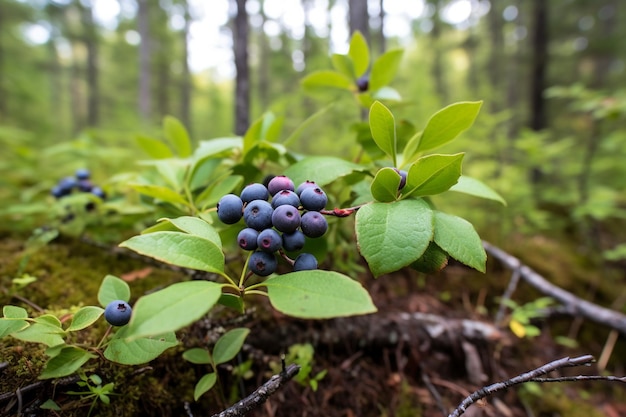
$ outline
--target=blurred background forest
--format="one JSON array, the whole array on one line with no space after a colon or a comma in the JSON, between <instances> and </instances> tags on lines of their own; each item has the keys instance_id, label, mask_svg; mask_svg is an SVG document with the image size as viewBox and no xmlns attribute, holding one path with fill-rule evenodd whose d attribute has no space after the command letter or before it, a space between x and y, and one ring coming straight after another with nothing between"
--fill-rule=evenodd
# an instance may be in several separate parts
<instances>
[{"instance_id":1,"label":"blurred background forest","mask_svg":"<svg viewBox=\"0 0 626 417\"><path fill-rule=\"evenodd\" d=\"M0 5L0 126L2 199L24 203L45 196L61 170L91 165L96 177L106 178L139 157L133 141L137 134L158 134L163 116L172 115L184 122L195 141L243 133L250 122L270 110L285 117L285 131L289 132L326 104L303 94L298 82L312 71L331 68L330 54L347 52L350 33L359 29L371 44L374 58L392 47L407 48L394 87L402 93L403 102L390 104L396 114L421 127L433 112L454 101L485 100L477 125L465 134L457 149L467 149L467 173L488 183L505 197L509 207L475 210L477 202L463 198L448 202L477 224L480 234L501 243L513 233L550 233L578 246L601 262L608 260L618 262L626 256L623 243L625 210L623 153L625 137L626 28L623 4L617 0L501 1L471 0L305 0L290 2L271 0L29 0L4 0ZM300 152L353 157L356 136L351 124L359 118L358 108L339 105L309 126L294 148ZM235 85L248 85L244 107L235 112ZM236 83L236 75L250 78L248 83ZM348 94L336 100L355 100Z\"/></svg>"}]
</instances>

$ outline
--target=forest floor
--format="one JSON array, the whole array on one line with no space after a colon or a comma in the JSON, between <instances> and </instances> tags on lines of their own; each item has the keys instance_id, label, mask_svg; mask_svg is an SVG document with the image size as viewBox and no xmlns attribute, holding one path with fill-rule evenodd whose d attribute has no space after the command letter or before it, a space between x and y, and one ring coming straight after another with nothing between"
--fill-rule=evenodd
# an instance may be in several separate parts
<instances>
[{"instance_id":1,"label":"forest floor","mask_svg":"<svg viewBox=\"0 0 626 417\"><path fill-rule=\"evenodd\" d=\"M498 303L511 274L490 259L487 274L480 274L453 263L437 275L426 276L408 271L374 279L366 274L360 278L380 311L372 315L323 321L291 319L273 311L264 299L253 299L252 308L242 317L219 311L179 333L180 344L146 366L120 366L98 359L89 362L88 371L100 375L104 381L116 382L110 406L97 402L92 416L210 416L249 394L280 369L280 355L292 349L287 361L293 360L294 347L312 346L315 356L304 363L311 365L311 377L323 372L316 391L310 380L290 381L250 416L408 416L439 417L452 411L466 396L485 385L504 380L563 357L590 354L597 358L602 354L610 329L568 316L533 322L542 332L535 338L520 338L493 322ZM0 304L24 305L24 300L62 315L70 306L97 305L96 293L103 276L113 274L129 281L134 297L188 277L137 258L65 238L54 241L24 260L24 236L6 235L0 237ZM626 416L626 385L602 382L531 383L509 389L470 407L464 416L526 416L611 417ZM66 393L77 390L76 379L40 383L36 377L43 364L43 348L7 337L0 343L0 416L29 415L86 416L92 400ZM197 403L193 401L193 386L208 369L183 361L180 355L184 349L208 343L223 329L241 326L252 328L236 364L220 367L220 387L204 395ZM618 338L605 370L595 366L562 370L557 375L625 374L626 352L624 340ZM38 280L20 291L17 299L8 295L7 289L21 267ZM517 246L518 252L536 254L551 253L545 239ZM520 288L513 298L520 303L542 296L534 290ZM38 406L52 397L61 411L43 411ZM87 341L102 334L104 323L83 336ZM480 329L472 334L466 333L463 326L470 324ZM586 287L567 289L585 295ZM240 378L232 371L247 368Z\"/></svg>"}]
</instances>

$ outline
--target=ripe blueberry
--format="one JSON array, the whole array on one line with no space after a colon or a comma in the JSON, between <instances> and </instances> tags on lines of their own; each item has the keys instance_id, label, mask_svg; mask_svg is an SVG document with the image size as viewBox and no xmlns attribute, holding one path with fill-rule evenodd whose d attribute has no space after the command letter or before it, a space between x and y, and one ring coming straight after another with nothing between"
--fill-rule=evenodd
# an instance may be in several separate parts
<instances>
[{"instance_id":1,"label":"ripe blueberry","mask_svg":"<svg viewBox=\"0 0 626 417\"><path fill-rule=\"evenodd\" d=\"M324 191L318 187L313 188L307 188L302 191L300 198L301 203L304 209L311 211L319 211L324 209L328 201L328 199Z\"/></svg>"},{"instance_id":2,"label":"ripe blueberry","mask_svg":"<svg viewBox=\"0 0 626 417\"><path fill-rule=\"evenodd\" d=\"M122 300L114 300L107 305L104 312L104 317L108 323L114 326L122 326L128 323L131 317L132 310L129 304Z\"/></svg>"},{"instance_id":3,"label":"ripe blueberry","mask_svg":"<svg viewBox=\"0 0 626 417\"><path fill-rule=\"evenodd\" d=\"M267 187L270 194L273 196L277 193L282 190L287 190L294 191L295 189L293 181L289 178L283 175L274 177L270 180Z\"/></svg>"},{"instance_id":4,"label":"ripe blueberry","mask_svg":"<svg viewBox=\"0 0 626 417\"><path fill-rule=\"evenodd\" d=\"M286 251L290 251L291 252L300 250L304 247L306 239L304 234L300 230L296 230L291 233L283 233L282 237L283 247Z\"/></svg>"},{"instance_id":5,"label":"ripe blueberry","mask_svg":"<svg viewBox=\"0 0 626 417\"><path fill-rule=\"evenodd\" d=\"M400 170L396 168L393 169L400 175L401 179L399 184L398 189L399 190L403 189L405 187L408 173L404 170Z\"/></svg>"},{"instance_id":6,"label":"ripe blueberry","mask_svg":"<svg viewBox=\"0 0 626 417\"><path fill-rule=\"evenodd\" d=\"M56 186L54 186L51 190L51 195L58 199L58 198L65 197L63 196L70 194L58 185Z\"/></svg>"},{"instance_id":7,"label":"ripe blueberry","mask_svg":"<svg viewBox=\"0 0 626 417\"><path fill-rule=\"evenodd\" d=\"M356 84L359 91L360 92L366 92L369 88L369 76L367 75L363 75L356 80Z\"/></svg>"},{"instance_id":8,"label":"ripe blueberry","mask_svg":"<svg viewBox=\"0 0 626 417\"><path fill-rule=\"evenodd\" d=\"M248 264L248 268L254 273L260 276L267 276L275 272L278 264L275 255L267 252L259 251L251 253Z\"/></svg>"},{"instance_id":9,"label":"ripe blueberry","mask_svg":"<svg viewBox=\"0 0 626 417\"><path fill-rule=\"evenodd\" d=\"M106 194L103 189L97 186L95 186L91 189L91 193L96 196L103 200L106 199Z\"/></svg>"},{"instance_id":10,"label":"ripe blueberry","mask_svg":"<svg viewBox=\"0 0 626 417\"><path fill-rule=\"evenodd\" d=\"M246 186L242 191L240 196L242 201L245 203L255 200L268 200L269 196L269 193L267 189L263 184L257 183L253 183Z\"/></svg>"},{"instance_id":11,"label":"ripe blueberry","mask_svg":"<svg viewBox=\"0 0 626 417\"><path fill-rule=\"evenodd\" d=\"M254 229L250 228L243 228L239 233L237 239L239 245L242 249L251 251L257 249L257 239L259 232Z\"/></svg>"},{"instance_id":12,"label":"ripe blueberry","mask_svg":"<svg viewBox=\"0 0 626 417\"><path fill-rule=\"evenodd\" d=\"M84 168L81 168L75 171L75 175L76 179L81 180L86 180L90 178L90 171Z\"/></svg>"},{"instance_id":13,"label":"ripe blueberry","mask_svg":"<svg viewBox=\"0 0 626 417\"><path fill-rule=\"evenodd\" d=\"M260 250L270 253L276 252L281 248L282 244L282 238L280 234L276 230L272 229L265 229L258 234L257 241L257 245Z\"/></svg>"},{"instance_id":14,"label":"ripe blueberry","mask_svg":"<svg viewBox=\"0 0 626 417\"><path fill-rule=\"evenodd\" d=\"M273 210L269 202L262 200L253 200L246 205L243 215L245 223L249 227L259 231L272 227L272 221L271 219Z\"/></svg>"},{"instance_id":15,"label":"ripe blueberry","mask_svg":"<svg viewBox=\"0 0 626 417\"><path fill-rule=\"evenodd\" d=\"M300 200L298 196L294 191L286 190L281 190L273 196L271 204L274 209L282 205L289 205L295 207L300 207Z\"/></svg>"},{"instance_id":16,"label":"ripe blueberry","mask_svg":"<svg viewBox=\"0 0 626 417\"><path fill-rule=\"evenodd\" d=\"M77 187L78 184L75 178L71 177L65 177L59 181L58 186L65 194L64 195L70 194L75 187Z\"/></svg>"},{"instance_id":17,"label":"ripe blueberry","mask_svg":"<svg viewBox=\"0 0 626 417\"><path fill-rule=\"evenodd\" d=\"M322 214L316 211L309 211L302 215L301 220L301 229L304 234L308 237L315 238L322 236L327 231L328 225L326 220Z\"/></svg>"},{"instance_id":18,"label":"ripe blueberry","mask_svg":"<svg viewBox=\"0 0 626 417\"><path fill-rule=\"evenodd\" d=\"M220 199L217 205L217 213L218 217L223 223L228 224L233 224L238 222L242 218L243 203L239 196L232 194L227 194Z\"/></svg>"},{"instance_id":19,"label":"ripe blueberry","mask_svg":"<svg viewBox=\"0 0 626 417\"><path fill-rule=\"evenodd\" d=\"M319 186L313 181L307 180L306 181L300 184L296 189L296 193L299 197L300 196L303 190L307 188L315 188Z\"/></svg>"},{"instance_id":20,"label":"ripe blueberry","mask_svg":"<svg viewBox=\"0 0 626 417\"><path fill-rule=\"evenodd\" d=\"M93 185L91 181L88 179L82 179L84 180L79 180L77 184L78 185L78 189L83 192L89 192L93 189Z\"/></svg>"},{"instance_id":21,"label":"ripe blueberry","mask_svg":"<svg viewBox=\"0 0 626 417\"><path fill-rule=\"evenodd\" d=\"M317 260L314 255L307 253L300 253L296 258L293 267L293 271L313 270L317 269L318 265Z\"/></svg>"},{"instance_id":22,"label":"ripe blueberry","mask_svg":"<svg viewBox=\"0 0 626 417\"><path fill-rule=\"evenodd\" d=\"M272 214L272 218L271 216L273 226L278 230L282 232L289 233L294 231L300 226L301 220L301 216L299 212L296 207L289 205L281 205L276 208Z\"/></svg>"}]
</instances>

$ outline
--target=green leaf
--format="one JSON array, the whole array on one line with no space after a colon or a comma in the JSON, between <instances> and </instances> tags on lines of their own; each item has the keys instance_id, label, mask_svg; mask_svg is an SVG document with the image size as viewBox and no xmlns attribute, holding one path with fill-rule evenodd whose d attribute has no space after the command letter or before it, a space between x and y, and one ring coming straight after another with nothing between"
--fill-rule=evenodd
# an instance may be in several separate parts
<instances>
[{"instance_id":1,"label":"green leaf","mask_svg":"<svg viewBox=\"0 0 626 417\"><path fill-rule=\"evenodd\" d=\"M167 218L159 219L159 222L165 221L170 223L180 230L189 234L206 239L214 243L220 247L222 247L221 239L218 232L208 223L200 218L189 216L184 216L171 219Z\"/></svg>"},{"instance_id":2,"label":"green leaf","mask_svg":"<svg viewBox=\"0 0 626 417\"><path fill-rule=\"evenodd\" d=\"M338 89L351 91L353 84L352 79L338 72L330 70L322 70L313 72L302 79L301 83L306 92L319 92L320 90L333 89Z\"/></svg>"},{"instance_id":3,"label":"green leaf","mask_svg":"<svg viewBox=\"0 0 626 417\"><path fill-rule=\"evenodd\" d=\"M195 387L194 392L194 400L197 401L202 395L210 390L215 384L217 380L217 375L213 372L205 375L199 380Z\"/></svg>"},{"instance_id":4,"label":"green leaf","mask_svg":"<svg viewBox=\"0 0 626 417\"><path fill-rule=\"evenodd\" d=\"M472 126L479 112L482 105L482 101L476 102L461 102L452 104L439 111L432 116L428 122L422 134L417 151L422 152L441 146L455 139L458 135Z\"/></svg>"},{"instance_id":5,"label":"green leaf","mask_svg":"<svg viewBox=\"0 0 626 417\"><path fill-rule=\"evenodd\" d=\"M334 68L340 73L347 77L351 78L355 78L355 74L354 67L353 63L349 56L342 54L336 54L336 53L331 56L331 61Z\"/></svg>"},{"instance_id":6,"label":"green leaf","mask_svg":"<svg viewBox=\"0 0 626 417\"><path fill-rule=\"evenodd\" d=\"M21 307L14 306L10 305L7 305L3 306L3 314L4 318L11 319L23 319L28 318L28 314L27 310Z\"/></svg>"},{"instance_id":7,"label":"green leaf","mask_svg":"<svg viewBox=\"0 0 626 417\"><path fill-rule=\"evenodd\" d=\"M216 243L201 237L178 232L163 231L146 234L133 237L121 243L119 246L128 248L136 252L156 259L163 262L183 267L210 272L220 273L224 273L224 255L221 249Z\"/></svg>"},{"instance_id":8,"label":"green leaf","mask_svg":"<svg viewBox=\"0 0 626 417\"><path fill-rule=\"evenodd\" d=\"M350 174L356 171L363 171L365 167L336 157L314 156L305 158L290 166L284 171L284 175L290 177L294 182L297 185L307 180L314 180L318 185L323 186L332 182L339 178Z\"/></svg>"},{"instance_id":9,"label":"green leaf","mask_svg":"<svg viewBox=\"0 0 626 417\"><path fill-rule=\"evenodd\" d=\"M387 202L396 201L398 194L398 187L402 177L392 168L385 167L378 171L371 185L371 194L378 202Z\"/></svg>"},{"instance_id":10,"label":"green leaf","mask_svg":"<svg viewBox=\"0 0 626 417\"><path fill-rule=\"evenodd\" d=\"M262 140L263 116L253 122L248 129L244 135L243 140L243 152L245 156L256 144Z\"/></svg>"},{"instance_id":11,"label":"green leaf","mask_svg":"<svg viewBox=\"0 0 626 417\"><path fill-rule=\"evenodd\" d=\"M17 339L28 342L41 343L50 346L54 346L66 343L61 335L64 333L62 329L53 325L46 323L39 323L34 323L22 330L10 335Z\"/></svg>"},{"instance_id":12,"label":"green leaf","mask_svg":"<svg viewBox=\"0 0 626 417\"><path fill-rule=\"evenodd\" d=\"M67 346L62 349L60 353L48 361L41 374L38 379L45 379L58 378L72 374L75 372L90 359L96 357L96 356L80 348L73 346Z\"/></svg>"},{"instance_id":13,"label":"green leaf","mask_svg":"<svg viewBox=\"0 0 626 417\"><path fill-rule=\"evenodd\" d=\"M61 411L62 409L51 399L49 399L40 405L41 410L42 409L47 410Z\"/></svg>"},{"instance_id":14,"label":"green leaf","mask_svg":"<svg viewBox=\"0 0 626 417\"><path fill-rule=\"evenodd\" d=\"M219 304L230 308L242 314L244 313L244 304L242 298L238 295L233 294L229 293L222 293L218 302Z\"/></svg>"},{"instance_id":15,"label":"green leaf","mask_svg":"<svg viewBox=\"0 0 626 417\"><path fill-rule=\"evenodd\" d=\"M427 249L421 257L411 264L411 268L423 273L432 274L440 271L447 266L448 260L448 254L435 243L431 241Z\"/></svg>"},{"instance_id":16,"label":"green leaf","mask_svg":"<svg viewBox=\"0 0 626 417\"><path fill-rule=\"evenodd\" d=\"M177 345L178 343L174 332L165 332L161 334L150 337L144 337L135 339L127 337L129 328L124 326L116 333L115 338L112 339L104 352L105 358L114 362L127 365L137 365L146 363L158 357L166 350Z\"/></svg>"},{"instance_id":17,"label":"green leaf","mask_svg":"<svg viewBox=\"0 0 626 417\"><path fill-rule=\"evenodd\" d=\"M506 201L498 193L478 179L462 175L456 184L449 189L453 191L475 196L481 198L493 200L499 202L506 207Z\"/></svg>"},{"instance_id":18,"label":"green leaf","mask_svg":"<svg viewBox=\"0 0 626 417\"><path fill-rule=\"evenodd\" d=\"M391 101L402 101L402 97L396 89L387 86L381 88L377 90L372 93L372 99L378 100Z\"/></svg>"},{"instance_id":19,"label":"green leaf","mask_svg":"<svg viewBox=\"0 0 626 417\"><path fill-rule=\"evenodd\" d=\"M35 318L34 317L34 322L39 323L46 325L52 326L57 331L61 334L61 333L65 332L63 331L61 321L55 316L51 314L44 314L40 316Z\"/></svg>"},{"instance_id":20,"label":"green leaf","mask_svg":"<svg viewBox=\"0 0 626 417\"><path fill-rule=\"evenodd\" d=\"M130 299L131 294L130 289L127 283L121 279L112 275L106 275L100 286L98 294L98 301L102 307L106 307L111 301L120 300L128 302Z\"/></svg>"},{"instance_id":21,"label":"green leaf","mask_svg":"<svg viewBox=\"0 0 626 417\"><path fill-rule=\"evenodd\" d=\"M250 332L250 329L246 328L236 328L230 330L220 337L216 343L213 350L213 357L215 365L227 362L233 359L241 349L245 339Z\"/></svg>"},{"instance_id":22,"label":"green leaf","mask_svg":"<svg viewBox=\"0 0 626 417\"><path fill-rule=\"evenodd\" d=\"M292 144L295 140L299 138L302 133L306 131L312 123L327 112L334 106L334 102L329 104L311 115L301 123L297 127L283 142L283 146L288 146Z\"/></svg>"},{"instance_id":23,"label":"green leaf","mask_svg":"<svg viewBox=\"0 0 626 417\"><path fill-rule=\"evenodd\" d=\"M369 314L377 311L369 295L359 282L354 280L347 276L333 271L317 270L295 272L282 275L276 275L264 281L267 287L269 299L273 307L283 313L295 317L311 319L319 319Z\"/></svg>"},{"instance_id":24,"label":"green leaf","mask_svg":"<svg viewBox=\"0 0 626 417\"><path fill-rule=\"evenodd\" d=\"M188 205L187 200L181 195L175 191L167 187L163 186L154 185L146 184L128 184L135 190L140 193L159 200L170 203L175 204Z\"/></svg>"},{"instance_id":25,"label":"green leaf","mask_svg":"<svg viewBox=\"0 0 626 417\"><path fill-rule=\"evenodd\" d=\"M419 196L435 195L446 191L456 184L461 174L461 165L464 154L460 153L452 155L431 155L418 159L410 168L408 172L406 186L402 191L403 197L412 194Z\"/></svg>"},{"instance_id":26,"label":"green leaf","mask_svg":"<svg viewBox=\"0 0 626 417\"><path fill-rule=\"evenodd\" d=\"M171 116L165 116L163 122L163 128L165 136L173 146L179 156L185 158L191 155L192 151L191 142L187 131L183 124L177 119Z\"/></svg>"},{"instance_id":27,"label":"green leaf","mask_svg":"<svg viewBox=\"0 0 626 417\"><path fill-rule=\"evenodd\" d=\"M22 330L29 326L28 322L26 320L10 319L0 318L0 339L6 336L11 334Z\"/></svg>"},{"instance_id":28,"label":"green leaf","mask_svg":"<svg viewBox=\"0 0 626 417\"><path fill-rule=\"evenodd\" d=\"M137 338L157 335L178 330L201 318L213 307L220 297L223 285L208 281L187 281L173 284L161 290L139 298L133 307L133 313L125 336L129 338Z\"/></svg>"},{"instance_id":29,"label":"green leaf","mask_svg":"<svg viewBox=\"0 0 626 417\"><path fill-rule=\"evenodd\" d=\"M206 349L200 348L193 348L185 351L182 355L184 359L194 364L214 364L210 354Z\"/></svg>"},{"instance_id":30,"label":"green leaf","mask_svg":"<svg viewBox=\"0 0 626 417\"><path fill-rule=\"evenodd\" d=\"M485 272L486 264L486 254L480 238L471 223L462 218L441 212L435 210L434 215L434 242L444 250L452 257L462 263L476 269L481 272Z\"/></svg>"},{"instance_id":31,"label":"green leaf","mask_svg":"<svg viewBox=\"0 0 626 417\"><path fill-rule=\"evenodd\" d=\"M391 158L395 167L396 163L396 130L394 117L390 110L381 103L377 101L371 105L369 116L369 122L372 136L377 146Z\"/></svg>"},{"instance_id":32,"label":"green leaf","mask_svg":"<svg viewBox=\"0 0 626 417\"><path fill-rule=\"evenodd\" d=\"M361 252L373 273L377 277L383 274L395 271L409 265L420 257L428 246L433 234L433 213L427 203L422 200L407 199L391 203L373 203L365 205L357 211L356 220L356 227L357 243Z\"/></svg>"},{"instance_id":33,"label":"green leaf","mask_svg":"<svg viewBox=\"0 0 626 417\"><path fill-rule=\"evenodd\" d=\"M239 175L232 175L232 173L228 173L222 177L213 181L211 185L204 190L201 194L196 197L195 201L197 205L207 206L214 205L218 202L221 197L239 187L243 181L243 177Z\"/></svg>"},{"instance_id":34,"label":"green leaf","mask_svg":"<svg viewBox=\"0 0 626 417\"><path fill-rule=\"evenodd\" d=\"M355 31L352 36L349 49L348 55L352 60L354 68L354 76L357 78L362 76L367 71L370 62L369 53L369 48L365 39L360 31Z\"/></svg>"},{"instance_id":35,"label":"green leaf","mask_svg":"<svg viewBox=\"0 0 626 417\"><path fill-rule=\"evenodd\" d=\"M169 158L173 156L171 149L164 143L161 140L142 135L137 135L135 139L140 148L149 156L156 159L162 159Z\"/></svg>"},{"instance_id":36,"label":"green leaf","mask_svg":"<svg viewBox=\"0 0 626 417\"><path fill-rule=\"evenodd\" d=\"M95 306L86 306L78 310L74 315L71 324L66 331L75 331L83 329L89 326L95 322L103 313L105 309Z\"/></svg>"},{"instance_id":37,"label":"green leaf","mask_svg":"<svg viewBox=\"0 0 626 417\"><path fill-rule=\"evenodd\" d=\"M393 49L386 52L377 59L374 63L372 69L369 84L370 91L375 91L388 85L392 81L396 74L403 54L403 49Z\"/></svg>"}]
</instances>

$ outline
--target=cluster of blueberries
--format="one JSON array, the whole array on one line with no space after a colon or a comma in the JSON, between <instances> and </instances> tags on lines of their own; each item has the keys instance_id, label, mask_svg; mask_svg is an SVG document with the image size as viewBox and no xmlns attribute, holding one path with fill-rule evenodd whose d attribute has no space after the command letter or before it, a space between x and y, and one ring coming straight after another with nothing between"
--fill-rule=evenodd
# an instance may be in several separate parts
<instances>
[{"instance_id":1,"label":"cluster of blueberries","mask_svg":"<svg viewBox=\"0 0 626 417\"><path fill-rule=\"evenodd\" d=\"M56 199L60 199L71 194L75 190L82 192L90 193L104 200L106 198L106 194L103 189L93 184L90 179L90 171L84 168L76 170L76 171L74 176L65 177L58 181L57 185L52 188L51 193Z\"/></svg>"},{"instance_id":2,"label":"cluster of blueberries","mask_svg":"<svg viewBox=\"0 0 626 417\"><path fill-rule=\"evenodd\" d=\"M328 230L328 224L322 212L328 201L325 193L314 181L305 181L296 188L293 181L286 176L275 176L266 185L259 183L253 183L245 186L240 195L228 194L220 199L217 206L217 214L222 223L235 224L243 217L246 227L239 232L237 239L239 246L245 250L252 251L247 267L254 273L260 276L268 276L276 271L278 263L276 253L300 251L304 246L306 237L313 238L321 237ZM297 271L317 269L317 260L311 253L300 253L293 261L293 270Z\"/></svg>"}]
</instances>

